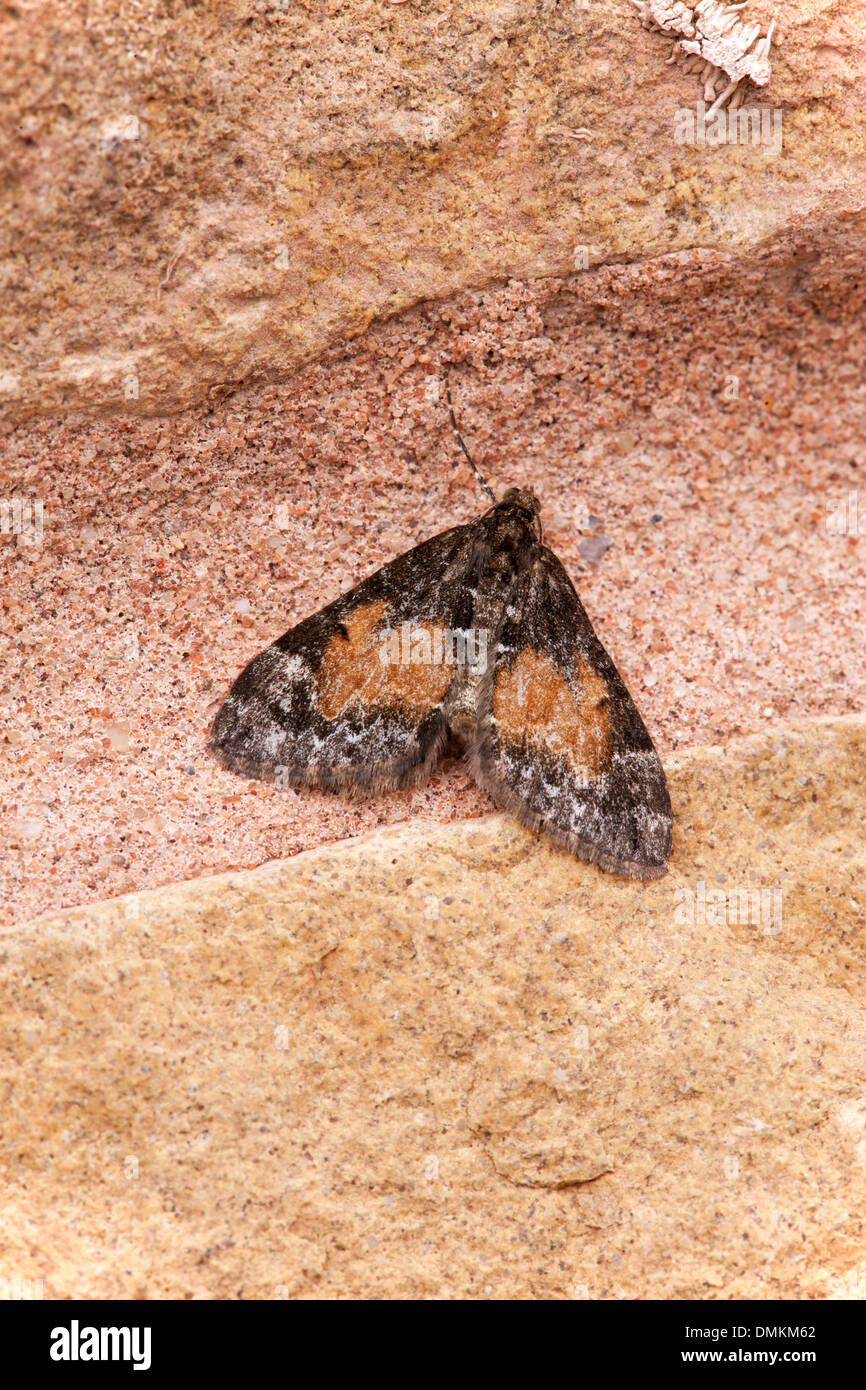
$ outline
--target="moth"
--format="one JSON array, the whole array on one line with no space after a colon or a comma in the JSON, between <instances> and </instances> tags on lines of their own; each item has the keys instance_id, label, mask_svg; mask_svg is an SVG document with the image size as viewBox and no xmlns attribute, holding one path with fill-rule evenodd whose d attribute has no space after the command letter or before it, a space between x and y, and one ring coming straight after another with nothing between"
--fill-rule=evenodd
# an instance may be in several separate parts
<instances>
[{"instance_id":1,"label":"moth","mask_svg":"<svg viewBox=\"0 0 866 1390\"><path fill-rule=\"evenodd\" d=\"M239 675L213 721L207 747L221 765L243 775L272 780L283 786L310 786L337 790L398 788L426 777L450 740L463 748L477 783L523 823L585 860L634 878L655 879L666 873L671 843L671 807L665 776L655 748L620 675L601 643L561 562L543 542L539 501L532 491L511 488L476 520L447 529L400 555L260 652Z\"/></svg>"}]
</instances>

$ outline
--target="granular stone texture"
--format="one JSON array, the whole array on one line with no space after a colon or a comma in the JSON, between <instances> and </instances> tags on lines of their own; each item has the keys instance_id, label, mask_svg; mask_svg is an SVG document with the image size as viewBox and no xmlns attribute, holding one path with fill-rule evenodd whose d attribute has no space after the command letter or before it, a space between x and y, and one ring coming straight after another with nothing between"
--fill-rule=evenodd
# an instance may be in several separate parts
<instances>
[{"instance_id":1,"label":"granular stone texture","mask_svg":"<svg viewBox=\"0 0 866 1390\"><path fill-rule=\"evenodd\" d=\"M0 1235L0 1278L42 1278L46 1297L759 1299L863 1296L866 1279L866 1099L866 984L863 937L866 721L813 721L667 759L677 829L670 875L655 884L618 879L577 861L499 815L459 825L400 825L256 870L183 884L30 922L4 937L0 1064L5 1102L0 1154L5 1214Z\"/></svg>"},{"instance_id":2,"label":"granular stone texture","mask_svg":"<svg viewBox=\"0 0 866 1390\"><path fill-rule=\"evenodd\" d=\"M462 431L499 493L510 483L537 490L547 542L563 560L662 753L809 715L852 713L866 705L864 622L866 327L862 265L866 217L810 226L745 258L698 250L528 284L517 281L410 311L327 353L284 386L251 387L212 407L169 418L40 419L5 439L5 479L12 496L43 504L42 535L0 536L3 653L0 682L0 921L277 858L406 818L461 819L493 809L461 765L447 761L422 788L358 799L247 782L212 765L204 751L208 722L238 671L263 646L397 553L488 505L459 451L444 405L444 380L449 376Z\"/></svg>"},{"instance_id":3,"label":"granular stone texture","mask_svg":"<svg viewBox=\"0 0 866 1390\"><path fill-rule=\"evenodd\" d=\"M866 170L866 12L860 0L751 0L748 17L765 29L776 14L771 84L748 95L746 124L718 143L698 126L699 78L666 61L668 44L643 28L628 0L552 3L546 0L473 0L472 5L373 4L366 0L221 0L208 4L67 0L61 5L7 4L0 15L0 78L4 148L0 256L0 402L11 420L70 411L162 414L219 397L239 384L285 381L323 350L412 305L500 280L565 274L582 265L646 257L700 246L738 253L780 234L808 214L837 215L862 209Z\"/></svg>"}]
</instances>

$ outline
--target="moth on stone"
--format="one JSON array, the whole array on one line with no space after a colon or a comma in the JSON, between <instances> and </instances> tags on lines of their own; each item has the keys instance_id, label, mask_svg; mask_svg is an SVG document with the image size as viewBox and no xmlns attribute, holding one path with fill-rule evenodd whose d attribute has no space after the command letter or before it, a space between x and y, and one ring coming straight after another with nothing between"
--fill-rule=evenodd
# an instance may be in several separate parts
<instances>
[{"instance_id":1,"label":"moth on stone","mask_svg":"<svg viewBox=\"0 0 866 1390\"><path fill-rule=\"evenodd\" d=\"M638 11L643 25L674 39L674 47L669 61L673 61L679 50L687 55L687 65L700 69L704 87L704 99L712 104L706 114L707 120L727 103L734 110L744 99L747 80L764 87L770 80L769 52L776 19L771 20L766 36L762 36L760 23L743 21L740 15L748 0L729 5L722 0L700 0L695 4L684 3L680 0L630 0ZM723 90L716 96L718 83L723 83Z\"/></svg>"},{"instance_id":2,"label":"moth on stone","mask_svg":"<svg viewBox=\"0 0 866 1390\"><path fill-rule=\"evenodd\" d=\"M499 501L471 523L452 527L399 556L317 613L305 619L256 656L238 677L212 724L208 748L220 763L233 771L290 786L396 788L427 776L451 736L464 747L477 783L525 825L543 830L554 842L608 870L648 880L665 874L671 846L671 807L664 773L653 743L618 672L594 631L570 579L542 538L539 501L532 492L511 487Z\"/></svg>"}]
</instances>

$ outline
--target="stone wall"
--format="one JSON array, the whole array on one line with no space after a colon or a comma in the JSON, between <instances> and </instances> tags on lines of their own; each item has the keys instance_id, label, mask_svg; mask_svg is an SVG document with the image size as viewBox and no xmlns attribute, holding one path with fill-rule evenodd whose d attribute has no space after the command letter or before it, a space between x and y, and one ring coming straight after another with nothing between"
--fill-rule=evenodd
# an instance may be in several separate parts
<instances>
[{"instance_id":1,"label":"stone wall","mask_svg":"<svg viewBox=\"0 0 866 1390\"><path fill-rule=\"evenodd\" d=\"M676 111L694 107L702 92L697 77L667 63L669 44L643 29L628 0L513 0L454 7L359 0L224 0L212 5L77 2L59 7L6 7L0 21L0 53L8 159L3 190L0 398L11 420L60 411L162 413L220 396L239 383L282 380L326 347L418 302L499 280L564 274L578 266L702 246L737 252L777 233L809 212L835 213L862 206L866 147L861 108L866 66L866 13L857 0L827 8L816 0L787 0L778 18L771 84L749 100L781 116L782 144L704 146L676 143ZM766 26L777 5L752 0L750 15Z\"/></svg>"}]
</instances>

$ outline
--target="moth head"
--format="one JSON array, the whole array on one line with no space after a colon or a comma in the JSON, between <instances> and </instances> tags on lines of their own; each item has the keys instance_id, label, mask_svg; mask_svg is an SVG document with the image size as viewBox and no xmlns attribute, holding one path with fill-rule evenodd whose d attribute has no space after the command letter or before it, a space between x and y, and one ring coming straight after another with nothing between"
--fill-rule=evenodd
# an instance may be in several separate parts
<instances>
[{"instance_id":1,"label":"moth head","mask_svg":"<svg viewBox=\"0 0 866 1390\"><path fill-rule=\"evenodd\" d=\"M511 511L518 511L526 517L537 531L540 540L541 534L540 513L541 507L540 502L533 492L516 488L507 489L497 507L506 507Z\"/></svg>"},{"instance_id":2,"label":"moth head","mask_svg":"<svg viewBox=\"0 0 866 1390\"><path fill-rule=\"evenodd\" d=\"M499 505L508 504L517 505L536 516L540 514L541 507L538 498L530 491L512 487L506 490Z\"/></svg>"}]
</instances>

